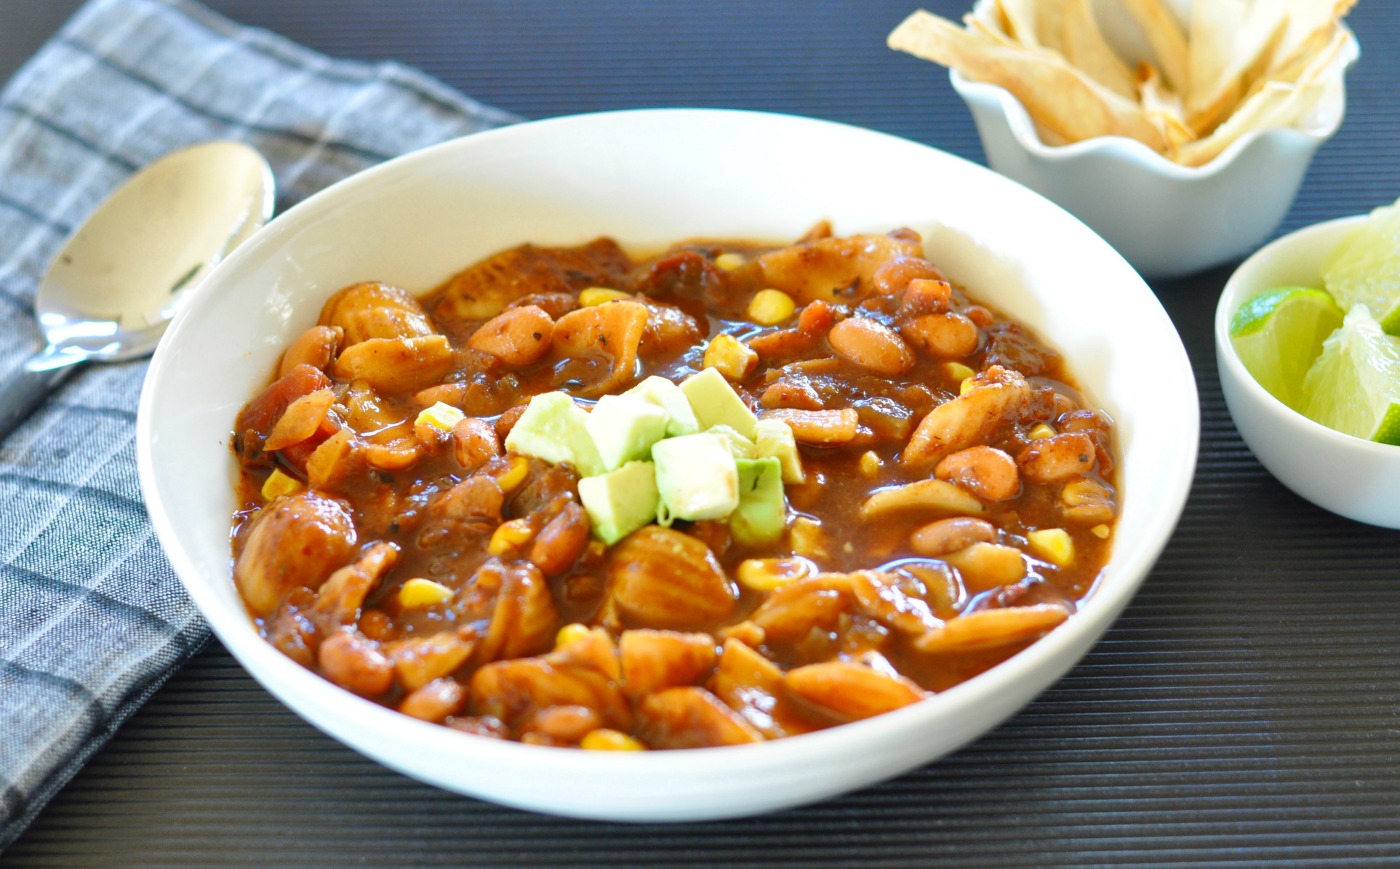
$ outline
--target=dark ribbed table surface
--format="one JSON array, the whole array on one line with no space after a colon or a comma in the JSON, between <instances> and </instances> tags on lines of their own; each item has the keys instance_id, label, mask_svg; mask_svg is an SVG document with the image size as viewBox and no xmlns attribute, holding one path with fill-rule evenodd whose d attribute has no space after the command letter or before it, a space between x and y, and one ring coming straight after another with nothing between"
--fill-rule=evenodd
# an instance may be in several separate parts
<instances>
[{"instance_id":1,"label":"dark ribbed table surface","mask_svg":"<svg viewBox=\"0 0 1400 869\"><path fill-rule=\"evenodd\" d=\"M1240 440L1221 399L1210 332L1214 305L1230 267L1153 287L1179 329L1194 366L1202 402L1201 457L1190 499L1175 536L1138 596L1106 638L1069 675L1010 721L962 751L902 778L829 802L759 818L677 826L600 824L537 816L445 793L390 772L313 730L256 685L216 642L170 681L53 802L4 858L16 864L259 862L271 863L540 863L578 865L810 862L866 866L1304 863L1400 863L1400 534L1342 521L1297 498L1263 470ZM884 49L884 36L916 0L849 3L446 0L219 0L208 4L238 21L264 26L335 56L406 61L483 100L531 117L641 106L725 106L799 113L872 127L982 161L972 122L939 69ZM1400 4L1367 0L1351 15L1364 55L1350 75L1348 117L1338 137L1322 149L1281 231L1374 207L1400 195ZM0 73L7 75L76 2L0 0ZM967 2L928 2L935 11L959 16Z\"/></svg>"}]
</instances>

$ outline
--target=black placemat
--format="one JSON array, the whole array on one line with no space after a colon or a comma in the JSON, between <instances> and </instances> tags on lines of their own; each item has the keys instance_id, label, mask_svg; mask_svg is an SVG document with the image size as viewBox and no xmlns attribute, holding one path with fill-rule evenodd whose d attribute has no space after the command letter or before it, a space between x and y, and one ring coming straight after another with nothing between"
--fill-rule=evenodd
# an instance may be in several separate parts
<instances>
[{"instance_id":1,"label":"black placemat","mask_svg":"<svg viewBox=\"0 0 1400 869\"><path fill-rule=\"evenodd\" d=\"M268 863L547 863L556 865L826 863L866 866L1300 863L1310 865L1400 862L1400 534L1342 521L1298 499L1264 472L1241 442L1225 409L1216 378L1210 320L1229 268L1154 287L1183 335L1202 392L1202 451L1192 494L1177 533L1135 602L1079 667L1016 717L963 751L894 781L833 801L760 818L679 826L601 824L545 818L446 794L383 769L312 730L267 695L216 645L176 676L57 799L4 858L17 864L262 861ZM531 117L596 109L660 105L720 105L794 112L871 126L981 160L971 120L936 68L884 50L883 35L916 3L642 3L590 0L563 3L220 0L211 7L335 55L404 60L483 100ZM1342 131L1317 158L1283 230L1376 206L1400 195L1400 99L1400 6L1367 0L1351 16L1364 53L1349 79L1349 114ZM965 2L929 2L935 12L961 14Z\"/></svg>"}]
</instances>

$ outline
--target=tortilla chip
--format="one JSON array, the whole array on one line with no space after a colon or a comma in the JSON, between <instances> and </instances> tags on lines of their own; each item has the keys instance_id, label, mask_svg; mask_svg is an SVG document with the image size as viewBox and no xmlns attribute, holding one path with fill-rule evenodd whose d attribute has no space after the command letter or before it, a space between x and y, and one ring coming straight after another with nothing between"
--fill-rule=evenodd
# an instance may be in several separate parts
<instances>
[{"instance_id":1,"label":"tortilla chip","mask_svg":"<svg viewBox=\"0 0 1400 869\"><path fill-rule=\"evenodd\" d=\"M888 36L889 47L954 68L971 80L995 84L1008 90L1021 102L1041 130L1060 142L1069 143L1104 135L1119 135L1137 139L1160 152L1167 142L1148 120L1140 106L1111 92L1049 52L1030 52L1001 45L984 36L969 32L936 15L921 10L909 16Z\"/></svg>"},{"instance_id":2,"label":"tortilla chip","mask_svg":"<svg viewBox=\"0 0 1400 869\"><path fill-rule=\"evenodd\" d=\"M1067 0L1063 7L1062 34L1061 38L1062 52L1070 64L1082 71L1097 82L1117 94L1128 99L1134 99L1137 94L1135 78L1131 69L1114 51L1105 39L1094 17L1090 0Z\"/></svg>"},{"instance_id":3,"label":"tortilla chip","mask_svg":"<svg viewBox=\"0 0 1400 869\"><path fill-rule=\"evenodd\" d=\"M1327 43L1338 23L1354 6L1357 0L1276 0L1286 7L1287 27L1277 47L1274 66L1282 67L1317 50L1321 46Z\"/></svg>"},{"instance_id":4,"label":"tortilla chip","mask_svg":"<svg viewBox=\"0 0 1400 869\"><path fill-rule=\"evenodd\" d=\"M1159 72L1151 64L1140 64L1138 72L1138 83L1139 99L1150 122L1154 124L1167 142L1167 155L1174 159L1181 147L1197 138L1195 133L1184 120L1184 110L1179 96L1165 85Z\"/></svg>"},{"instance_id":5,"label":"tortilla chip","mask_svg":"<svg viewBox=\"0 0 1400 869\"><path fill-rule=\"evenodd\" d=\"M1246 101L1209 136L1182 146L1178 153L1178 161L1187 166L1201 166L1217 157L1237 141L1255 131L1292 127L1326 95L1325 82L1314 81L1301 85L1279 82L1268 82Z\"/></svg>"},{"instance_id":6,"label":"tortilla chip","mask_svg":"<svg viewBox=\"0 0 1400 869\"><path fill-rule=\"evenodd\" d=\"M1186 92L1188 75L1188 55L1186 35L1177 19L1161 0L1122 0L1124 5L1143 31L1156 58L1156 65L1161 72L1167 86L1179 94Z\"/></svg>"},{"instance_id":7,"label":"tortilla chip","mask_svg":"<svg viewBox=\"0 0 1400 869\"><path fill-rule=\"evenodd\" d=\"M1136 139L1181 164L1194 166L1209 162L1254 130L1299 126L1336 85L1336 70L1352 40L1340 21L1357 0L1191 0L1189 21L1184 26L1172 13L1172 0L994 0L980 4L964 18L965 28L922 10L908 17L889 36L889 46L958 70L967 79L1002 86L1021 102L1047 145L1067 144L1099 136L1124 136ZM1095 2L1120 2L1141 30L1157 61L1131 69L1118 54L1094 16Z\"/></svg>"},{"instance_id":8,"label":"tortilla chip","mask_svg":"<svg viewBox=\"0 0 1400 869\"><path fill-rule=\"evenodd\" d=\"M1006 24L1006 32L1014 41L1026 46L1059 50L1060 30L1057 4L1048 0L996 0L995 4Z\"/></svg>"}]
</instances>

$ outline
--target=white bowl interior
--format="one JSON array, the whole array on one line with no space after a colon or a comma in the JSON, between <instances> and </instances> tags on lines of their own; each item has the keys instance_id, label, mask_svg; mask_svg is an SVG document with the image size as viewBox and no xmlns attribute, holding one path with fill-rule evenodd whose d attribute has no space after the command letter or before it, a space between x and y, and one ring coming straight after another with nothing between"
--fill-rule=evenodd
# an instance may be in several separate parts
<instances>
[{"instance_id":1,"label":"white bowl interior","mask_svg":"<svg viewBox=\"0 0 1400 869\"><path fill-rule=\"evenodd\" d=\"M678 820L740 815L810 801L898 774L953 750L1003 720L1071 667L1123 608L1165 544L1182 509L1194 467L1199 424L1190 364L1170 321L1136 273L1102 241L1058 207L994 173L933 149L856 128L794 117L705 110L655 110L563 118L484 133L401 158L337 185L281 216L230 258L196 292L160 347L145 385L138 425L139 468L152 519L177 571L220 639L260 682L310 722L394 769L453 790L539 811L623 820ZM236 470L228 443L237 409L266 382L285 343L315 321L323 299L346 283L383 279L420 293L480 257L523 242L570 244L610 234L632 249L648 250L693 236L789 240L823 217L842 233L912 227L925 234L927 255L976 295L1036 328L1042 338L1065 353L1086 394L1116 418L1123 506L1108 574L1079 614L1024 654L929 701L857 724L756 746L632 755L563 751L473 737L414 721L343 692L282 656L257 636L230 580L229 530Z\"/></svg>"}]
</instances>

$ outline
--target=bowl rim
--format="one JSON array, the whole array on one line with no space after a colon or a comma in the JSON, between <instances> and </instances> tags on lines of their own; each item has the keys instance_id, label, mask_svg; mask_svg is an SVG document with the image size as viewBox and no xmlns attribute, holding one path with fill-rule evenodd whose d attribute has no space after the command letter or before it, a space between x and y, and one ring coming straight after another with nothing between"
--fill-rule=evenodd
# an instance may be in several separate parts
<instances>
[{"instance_id":1,"label":"bowl rim","mask_svg":"<svg viewBox=\"0 0 1400 869\"><path fill-rule=\"evenodd\" d=\"M1182 391L1182 428L1191 435L1177 440L1174 461L1185 472L1164 481L1157 508L1174 519L1156 526L1128 551L1116 548L1110 557L1111 575L1101 577L1071 620L984 673L910 706L832 728L756 744L634 753L570 751L486 738L467 739L448 728L416 720L339 688L276 650L258 635L246 610L226 608L214 593L214 583L231 582L228 575L206 579L174 526L156 472L154 404L174 345L219 280L206 280L175 319L147 372L138 413L136 437L139 478L159 540L184 586L216 634L245 669L280 699L283 694L264 679L264 668L306 695L310 703L353 710L370 728L390 729L425 746L443 746L462 755L536 768L541 764L571 774L593 774L622 765L645 768L650 776L702 772L721 756L744 757L761 766L780 766L823 750L852 752L871 742L908 733L912 722L936 720L953 710L996 708L996 696L1007 687L1034 679L1043 691L1082 659L1073 649L1082 642L1086 651L1096 642L1140 588L1172 536L1184 510L1199 449L1199 399L1189 358L1161 304L1138 276L1141 292L1177 340L1173 357ZM789 114L710 108L626 109L564 116L492 129L443 142L376 165L323 189L282 214L219 265L215 275L232 271L263 248L284 244L328 202L332 203L364 187L414 171L459 150L469 151L550 128L611 123L616 117L654 116L661 122L678 116L734 117L759 125L786 124L889 140L924 149L988 179L1044 201L1084 232L1092 234L1081 222L1040 195L980 165L928 145L862 127ZM941 757L992 730L1025 704L1017 703L1010 713L997 715L992 726L973 728ZM325 730L296 706L285 702L296 714ZM1037 680L1036 671L1055 670L1053 679ZM1123 259L1098 237L1106 255ZM399 769L417 778L421 773Z\"/></svg>"},{"instance_id":2,"label":"bowl rim","mask_svg":"<svg viewBox=\"0 0 1400 869\"><path fill-rule=\"evenodd\" d=\"M1245 367L1230 340L1229 325L1234 313L1246 299L1245 293L1252 295L1267 291L1275 287L1245 287L1248 273L1257 270L1297 246L1327 235L1338 234L1359 225L1367 219L1368 213L1335 218L1306 226L1277 238L1242 262L1227 280L1217 302L1213 326L1220 377L1227 371L1239 390L1243 391L1250 402L1292 422L1308 437L1322 440L1339 449L1359 450L1380 460L1394 460L1397 447L1365 440L1324 426L1292 408L1266 390Z\"/></svg>"},{"instance_id":3,"label":"bowl rim","mask_svg":"<svg viewBox=\"0 0 1400 869\"><path fill-rule=\"evenodd\" d=\"M1139 140L1119 135L1097 136L1062 145L1050 145L1040 137L1028 110L1011 92L997 84L968 79L952 67L948 70L951 86L965 102L996 106L1004 116L1014 139L1031 155L1046 162L1057 163L1102 157L1135 164L1165 177L1185 181L1204 181L1224 172L1244 153L1266 137L1319 145L1334 136L1344 120L1346 108L1345 74L1360 57L1360 44L1347 23L1339 25L1346 34L1345 47L1328 69L1324 78L1332 84L1324 98L1338 100L1337 110L1326 125L1310 127L1270 127L1252 130L1235 140L1213 159L1199 166L1187 166L1171 161Z\"/></svg>"}]
</instances>

